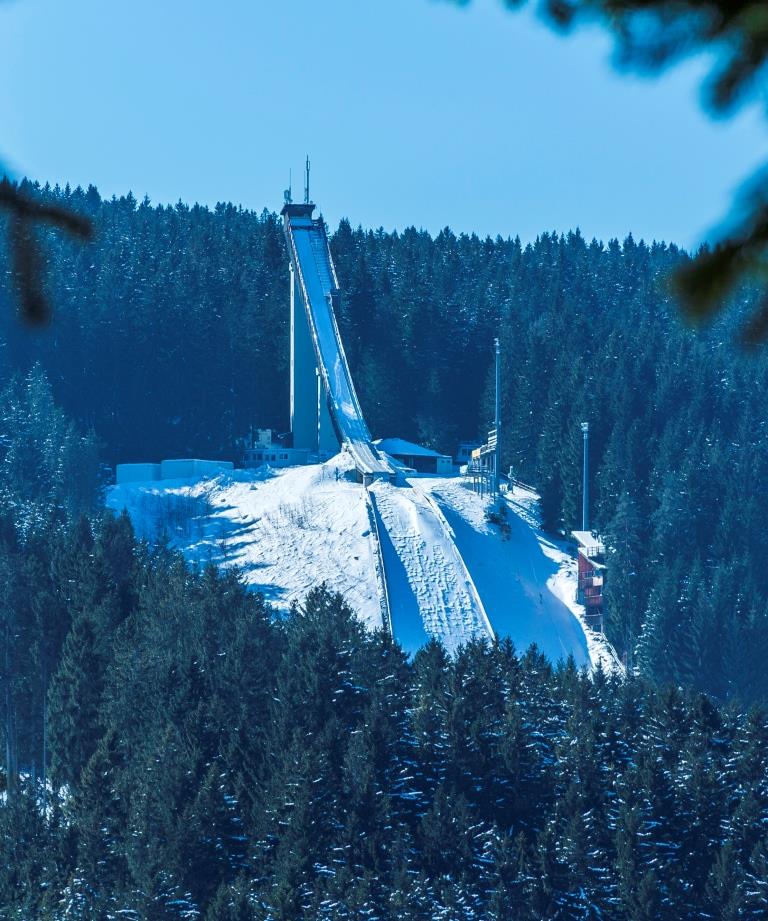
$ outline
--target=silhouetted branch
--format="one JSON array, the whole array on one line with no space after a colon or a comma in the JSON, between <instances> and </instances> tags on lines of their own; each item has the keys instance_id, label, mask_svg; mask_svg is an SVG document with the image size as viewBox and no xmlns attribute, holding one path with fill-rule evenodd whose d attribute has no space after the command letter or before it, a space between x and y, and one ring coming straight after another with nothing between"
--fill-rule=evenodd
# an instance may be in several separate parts
<instances>
[{"instance_id":1,"label":"silhouetted branch","mask_svg":"<svg viewBox=\"0 0 768 921\"><path fill-rule=\"evenodd\" d=\"M49 224L82 241L87 241L93 236L92 223L86 218L59 206L34 200L23 193L7 179L3 178L0 182L0 208L8 212L8 231L13 274L18 289L21 317L30 325L43 325L50 320L51 311L43 290L43 262L39 242L36 236L36 226L41 223Z\"/></svg>"},{"instance_id":2,"label":"silhouetted branch","mask_svg":"<svg viewBox=\"0 0 768 921\"><path fill-rule=\"evenodd\" d=\"M705 250L689 263L676 271L673 284L685 314L695 322L707 321L719 311L724 301L742 280L752 278L763 284L766 293L763 304L748 320L741 337L744 345L753 346L768 338L768 247L768 174L764 171L737 202L739 217L734 228L711 250Z\"/></svg>"}]
</instances>

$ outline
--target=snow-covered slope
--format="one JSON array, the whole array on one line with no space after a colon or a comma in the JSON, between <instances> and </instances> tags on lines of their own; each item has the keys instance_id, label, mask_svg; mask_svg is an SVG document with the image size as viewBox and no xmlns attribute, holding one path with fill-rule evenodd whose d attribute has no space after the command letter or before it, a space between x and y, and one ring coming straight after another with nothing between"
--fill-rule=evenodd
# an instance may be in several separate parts
<instances>
[{"instance_id":1,"label":"snow-covered slope","mask_svg":"<svg viewBox=\"0 0 768 921\"><path fill-rule=\"evenodd\" d=\"M278 608L286 611L293 601L302 601L310 588L325 581L330 589L341 592L362 620L373 630L383 626L374 564L375 552L363 488L353 481L350 456L343 454L325 464L276 470L237 471L204 481L166 481L113 486L106 504L116 511L127 508L139 536L153 539L164 529L190 562L202 564L209 562L239 566L247 582Z\"/></svg>"},{"instance_id":2,"label":"snow-covered slope","mask_svg":"<svg viewBox=\"0 0 768 921\"><path fill-rule=\"evenodd\" d=\"M457 545L469 569L495 633L500 637L509 636L521 652L533 643L552 661L572 655L578 666L601 664L606 671L623 670L614 653L604 638L586 626L584 607L576 602L576 566L565 545L554 541L538 528L538 497L531 491L517 487L504 497L510 529L506 538L485 517L487 502L457 479L419 478L419 487L432 493L453 530Z\"/></svg>"},{"instance_id":3,"label":"snow-covered slope","mask_svg":"<svg viewBox=\"0 0 768 921\"><path fill-rule=\"evenodd\" d=\"M417 649L428 636L440 637L451 652L474 637L493 637L453 541L432 505L414 481L406 487L398 487L384 481L377 481L370 488L383 527L379 527L390 603L393 631L401 644L409 651Z\"/></svg>"},{"instance_id":4,"label":"snow-covered slope","mask_svg":"<svg viewBox=\"0 0 768 921\"><path fill-rule=\"evenodd\" d=\"M379 529L395 637L411 652L433 635L452 649L474 636L493 634L510 637L521 652L534 642L553 661L571 654L579 666L602 662L607 669L617 668L608 645L584 625L582 607L575 603L575 563L562 545L555 544L537 528L535 494L517 489L507 499L511 534L507 540L485 518L486 503L455 478L418 477L402 488L378 481L370 488L380 519ZM139 535L152 539L165 531L191 562L239 566L248 583L283 611L321 582L340 592L370 629L382 627L382 611L376 572L377 549L364 488L354 480L350 455L343 453L324 464L276 471L235 471L210 480L137 483L112 487L107 504L116 511L127 507Z\"/></svg>"}]
</instances>

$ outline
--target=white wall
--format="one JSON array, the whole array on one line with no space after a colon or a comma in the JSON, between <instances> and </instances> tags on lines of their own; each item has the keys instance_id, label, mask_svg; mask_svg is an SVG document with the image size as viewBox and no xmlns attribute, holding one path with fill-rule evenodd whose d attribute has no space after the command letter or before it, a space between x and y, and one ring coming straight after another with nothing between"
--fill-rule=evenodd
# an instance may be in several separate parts
<instances>
[{"instance_id":1,"label":"white wall","mask_svg":"<svg viewBox=\"0 0 768 921\"><path fill-rule=\"evenodd\" d=\"M150 463L126 463L116 465L116 484L135 482L148 481L155 481L161 479L161 465Z\"/></svg>"},{"instance_id":2,"label":"white wall","mask_svg":"<svg viewBox=\"0 0 768 921\"><path fill-rule=\"evenodd\" d=\"M234 466L232 462L195 459L170 459L161 461L160 468L160 478L165 479L183 479L196 477L214 476L226 470L232 470Z\"/></svg>"}]
</instances>

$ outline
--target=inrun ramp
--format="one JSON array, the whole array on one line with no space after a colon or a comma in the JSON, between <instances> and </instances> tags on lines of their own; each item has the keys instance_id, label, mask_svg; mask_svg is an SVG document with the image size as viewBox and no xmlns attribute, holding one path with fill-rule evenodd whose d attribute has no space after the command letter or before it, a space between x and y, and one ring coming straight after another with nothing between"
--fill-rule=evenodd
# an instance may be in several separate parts
<instances>
[{"instance_id":1,"label":"inrun ramp","mask_svg":"<svg viewBox=\"0 0 768 921\"><path fill-rule=\"evenodd\" d=\"M348 450L363 481L394 477L395 470L390 460L373 445L355 390L335 317L334 308L338 303L339 287L322 218L313 218L314 204L287 203L282 210L291 269L291 425L295 447L308 449L314 453L335 453L342 444Z\"/></svg>"}]
</instances>

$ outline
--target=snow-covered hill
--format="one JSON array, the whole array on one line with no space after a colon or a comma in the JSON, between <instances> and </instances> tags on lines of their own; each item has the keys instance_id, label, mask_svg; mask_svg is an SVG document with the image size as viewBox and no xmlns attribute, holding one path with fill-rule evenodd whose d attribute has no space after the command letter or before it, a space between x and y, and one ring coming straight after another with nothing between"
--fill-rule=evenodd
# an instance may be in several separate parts
<instances>
[{"instance_id":1,"label":"snow-covered hill","mask_svg":"<svg viewBox=\"0 0 768 921\"><path fill-rule=\"evenodd\" d=\"M616 667L608 645L584 626L582 608L574 602L575 564L563 546L554 543L537 529L535 494L517 489L506 498L511 529L507 539L485 519L486 503L455 478L418 477L401 488L378 483L374 488L375 503L383 524L382 549L387 569L394 636L411 652L430 636L437 636L451 650L474 635L489 635L486 615L496 636L509 636L521 651L534 642L552 661L571 654L579 666L602 662L606 668ZM383 620L376 571L377 550L365 488L355 482L349 455L341 454L324 464L280 470L234 471L212 479L123 484L110 489L107 505L117 511L127 508L139 536L154 540L164 531L191 563L239 566L246 581L280 610L302 600L310 588L323 582L341 593L370 629L381 628Z\"/></svg>"},{"instance_id":2,"label":"snow-covered hill","mask_svg":"<svg viewBox=\"0 0 768 921\"><path fill-rule=\"evenodd\" d=\"M507 536L486 520L487 501L468 489L460 479L420 478L417 487L429 491L438 503L453 532L457 546L471 574L496 635L510 637L520 651L534 643L552 662L572 654L577 665L596 665L599 661L607 672L624 670L606 639L587 627L584 607L576 601L576 563L565 544L554 540L539 528L537 494L520 486L504 496L509 530Z\"/></svg>"}]
</instances>

